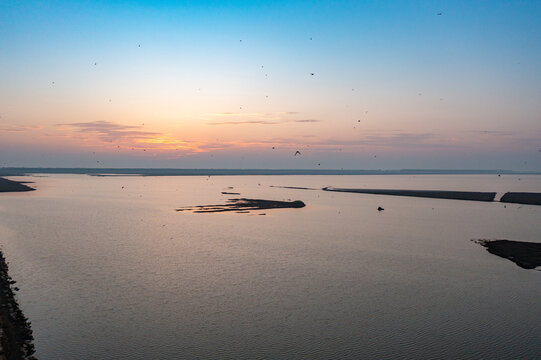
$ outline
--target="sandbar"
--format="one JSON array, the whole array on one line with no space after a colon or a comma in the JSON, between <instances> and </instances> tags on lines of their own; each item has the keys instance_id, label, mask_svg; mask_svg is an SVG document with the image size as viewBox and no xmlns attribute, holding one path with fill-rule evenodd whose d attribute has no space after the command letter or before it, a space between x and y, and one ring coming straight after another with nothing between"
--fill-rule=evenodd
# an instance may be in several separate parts
<instances>
[{"instance_id":1,"label":"sandbar","mask_svg":"<svg viewBox=\"0 0 541 360\"><path fill-rule=\"evenodd\" d=\"M176 209L176 211L190 211L196 213L205 213L228 212L233 211L239 213L243 213L255 210L286 208L301 208L306 206L305 203L299 200L293 201L284 201L268 200L256 199L238 198L236 199L228 199L226 204L193 206Z\"/></svg>"},{"instance_id":2,"label":"sandbar","mask_svg":"<svg viewBox=\"0 0 541 360\"><path fill-rule=\"evenodd\" d=\"M500 200L500 202L509 203L513 203L533 205L541 205L541 193L523 192L508 192L504 194Z\"/></svg>"},{"instance_id":3,"label":"sandbar","mask_svg":"<svg viewBox=\"0 0 541 360\"><path fill-rule=\"evenodd\" d=\"M28 186L21 182L10 180L3 178L0 177L0 192L18 192L31 191L35 190L35 189Z\"/></svg>"},{"instance_id":4,"label":"sandbar","mask_svg":"<svg viewBox=\"0 0 541 360\"><path fill-rule=\"evenodd\" d=\"M534 269L537 267L541 266L541 243L528 242L509 240L474 240L478 243L486 248L489 253L514 261L516 265L525 269Z\"/></svg>"},{"instance_id":5,"label":"sandbar","mask_svg":"<svg viewBox=\"0 0 541 360\"><path fill-rule=\"evenodd\" d=\"M398 196L419 197L427 198L450 199L459 200L482 201L490 202L494 200L496 192L481 192L459 191L428 190L405 190L383 189L364 189L342 188L325 187L321 190L327 191L357 193L369 194L386 195Z\"/></svg>"}]
</instances>

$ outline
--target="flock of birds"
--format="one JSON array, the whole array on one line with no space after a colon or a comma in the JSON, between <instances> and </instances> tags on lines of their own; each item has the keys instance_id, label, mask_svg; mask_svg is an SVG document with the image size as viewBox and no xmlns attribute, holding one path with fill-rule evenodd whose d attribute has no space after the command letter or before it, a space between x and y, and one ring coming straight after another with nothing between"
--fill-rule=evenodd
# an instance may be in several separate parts
<instances>
[{"instance_id":1,"label":"flock of birds","mask_svg":"<svg viewBox=\"0 0 541 360\"><path fill-rule=\"evenodd\" d=\"M293 155L294 157L302 155L303 154L299 151L301 150L296 150ZM439 12L435 14L438 16L442 16L444 12ZM312 76L316 76L315 72L310 72L309 75ZM99 65L97 61L96 60L93 64L95 66ZM309 40L312 41L314 37L309 37ZM136 47L141 48L141 44L138 44ZM272 150L274 150L277 148L274 146L272 146ZM109 97L108 102L112 102L112 98L111 100ZM239 38L239 42L243 42L243 40ZM261 65L261 69L264 69L264 65ZM55 81L52 81L52 85L55 85ZM423 93L417 93L420 97ZM357 122L357 123L361 123L361 122L360 118ZM317 163L317 167L321 165L321 163ZM242 105L238 108L242 110ZM96 163L101 163L97 159ZM266 72L265 74L266 78L268 75ZM198 91L201 91L201 88L198 88ZM266 95L264 96L267 98L270 96ZM440 98L440 101L443 101L443 98ZM365 111L365 114L368 114L368 111ZM120 149L120 146L117 146L117 149ZM351 91L355 91L354 87ZM357 126L353 126L354 130ZM146 149L142 149L142 151L146 151ZM374 158L378 157L374 154ZM137 150L134 148L132 148L132 150ZM541 152L541 149L538 151Z\"/></svg>"}]
</instances>

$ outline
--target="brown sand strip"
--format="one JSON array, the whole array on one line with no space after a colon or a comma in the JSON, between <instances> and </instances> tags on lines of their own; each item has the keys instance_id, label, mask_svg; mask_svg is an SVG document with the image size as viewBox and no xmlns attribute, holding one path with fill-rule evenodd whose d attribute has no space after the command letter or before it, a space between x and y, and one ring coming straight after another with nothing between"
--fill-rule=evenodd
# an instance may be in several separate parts
<instances>
[{"instance_id":1,"label":"brown sand strip","mask_svg":"<svg viewBox=\"0 0 541 360\"><path fill-rule=\"evenodd\" d=\"M274 209L283 208L300 208L305 207L304 202L298 200L296 201L279 201L271 200L251 199L241 198L239 199L231 199L227 200L228 204L212 205L205 205L186 207L176 209L176 211L191 211L195 213L204 213L227 212L233 211L236 212L248 212L254 210Z\"/></svg>"},{"instance_id":2,"label":"brown sand strip","mask_svg":"<svg viewBox=\"0 0 541 360\"><path fill-rule=\"evenodd\" d=\"M26 185L25 185L21 182L14 181L3 178L0 177L0 192L16 192L27 191L31 191L36 190Z\"/></svg>"},{"instance_id":3,"label":"brown sand strip","mask_svg":"<svg viewBox=\"0 0 541 360\"><path fill-rule=\"evenodd\" d=\"M522 204L537 205L541 205L541 193L521 192L506 192L502 197L500 201L506 203L515 203Z\"/></svg>"},{"instance_id":4,"label":"brown sand strip","mask_svg":"<svg viewBox=\"0 0 541 360\"><path fill-rule=\"evenodd\" d=\"M33 336L29 321L22 313L14 296L13 290L17 290L15 283L8 274L8 266L1 252L0 253L0 325L2 329L0 337L1 349L0 358L11 359L35 359L34 354Z\"/></svg>"},{"instance_id":5,"label":"brown sand strip","mask_svg":"<svg viewBox=\"0 0 541 360\"><path fill-rule=\"evenodd\" d=\"M525 269L534 269L537 267L541 266L541 243L526 242L509 240L486 240L483 239L474 241L485 247L487 251L493 254L510 260L516 263L516 265Z\"/></svg>"},{"instance_id":6,"label":"brown sand strip","mask_svg":"<svg viewBox=\"0 0 541 360\"><path fill-rule=\"evenodd\" d=\"M321 190L327 191L370 194L416 197L461 200L482 201L490 202L494 200L496 192L479 192L457 191L424 190L403 190L381 189L362 189L340 188L325 187Z\"/></svg>"}]
</instances>

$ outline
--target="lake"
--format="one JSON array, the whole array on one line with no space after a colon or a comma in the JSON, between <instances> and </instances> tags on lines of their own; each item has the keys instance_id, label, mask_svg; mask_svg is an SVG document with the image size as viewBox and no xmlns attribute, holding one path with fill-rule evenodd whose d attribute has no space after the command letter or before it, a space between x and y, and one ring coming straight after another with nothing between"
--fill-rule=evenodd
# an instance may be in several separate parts
<instances>
[{"instance_id":1,"label":"lake","mask_svg":"<svg viewBox=\"0 0 541 360\"><path fill-rule=\"evenodd\" d=\"M537 358L541 352L541 271L522 269L510 261L491 254L470 239L506 239L541 242L541 206L300 190L272 187L281 186L498 191L497 199L506 191L541 192L541 175L498 175L204 176L97 176L57 174L44 177L14 177L10 179L34 181L35 192L0 194L0 244L10 267L10 275L17 281L19 305L32 323L38 359L160 359L195 358L246 359L308 358L313 359L462 358ZM236 195L225 195L220 192L241 192L241 197L276 200L303 200L305 208L264 210L245 214L175 212L181 206L222 204Z\"/></svg>"}]
</instances>

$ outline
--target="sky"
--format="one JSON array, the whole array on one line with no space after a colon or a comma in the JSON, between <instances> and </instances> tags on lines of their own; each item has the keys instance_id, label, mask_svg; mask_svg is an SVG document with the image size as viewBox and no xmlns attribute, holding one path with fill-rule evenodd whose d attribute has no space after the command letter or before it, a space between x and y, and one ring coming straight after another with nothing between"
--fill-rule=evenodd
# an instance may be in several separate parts
<instances>
[{"instance_id":1,"label":"sky","mask_svg":"<svg viewBox=\"0 0 541 360\"><path fill-rule=\"evenodd\" d=\"M324 169L478 169L541 170L541 1L352 1L31 1L0 1L0 167L102 167Z\"/></svg>"}]
</instances>

